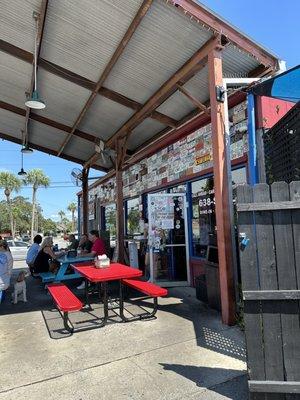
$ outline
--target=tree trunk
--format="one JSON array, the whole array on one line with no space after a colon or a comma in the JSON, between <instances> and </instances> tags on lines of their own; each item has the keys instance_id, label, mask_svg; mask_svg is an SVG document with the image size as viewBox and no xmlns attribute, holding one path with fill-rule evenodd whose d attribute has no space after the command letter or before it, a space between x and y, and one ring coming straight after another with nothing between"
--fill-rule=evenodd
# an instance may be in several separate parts
<instances>
[{"instance_id":1,"label":"tree trunk","mask_svg":"<svg viewBox=\"0 0 300 400\"><path fill-rule=\"evenodd\" d=\"M15 236L14 223L13 217L11 204L10 200L10 196L8 196L10 195L6 196L8 206L10 222L11 232L11 234L14 240Z\"/></svg>"},{"instance_id":2,"label":"tree trunk","mask_svg":"<svg viewBox=\"0 0 300 400\"><path fill-rule=\"evenodd\" d=\"M74 216L75 213L73 209L72 212L72 230L74 234L75 228L75 214Z\"/></svg>"},{"instance_id":3,"label":"tree trunk","mask_svg":"<svg viewBox=\"0 0 300 400\"><path fill-rule=\"evenodd\" d=\"M33 185L32 202L32 213L31 230L31 242L33 243L34 234L34 230L35 214L35 210L36 194L37 188Z\"/></svg>"}]
</instances>

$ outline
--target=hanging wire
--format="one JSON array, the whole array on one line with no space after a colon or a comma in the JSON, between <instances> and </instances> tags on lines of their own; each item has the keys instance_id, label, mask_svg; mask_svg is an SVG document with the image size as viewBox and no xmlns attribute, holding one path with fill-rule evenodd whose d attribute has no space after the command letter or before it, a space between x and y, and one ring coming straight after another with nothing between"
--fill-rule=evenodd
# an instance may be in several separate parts
<instances>
[{"instance_id":1,"label":"hanging wire","mask_svg":"<svg viewBox=\"0 0 300 400\"><path fill-rule=\"evenodd\" d=\"M34 46L34 91L38 90L37 89L37 49L38 31L38 16L35 17L36 27L35 37Z\"/></svg>"}]
</instances>

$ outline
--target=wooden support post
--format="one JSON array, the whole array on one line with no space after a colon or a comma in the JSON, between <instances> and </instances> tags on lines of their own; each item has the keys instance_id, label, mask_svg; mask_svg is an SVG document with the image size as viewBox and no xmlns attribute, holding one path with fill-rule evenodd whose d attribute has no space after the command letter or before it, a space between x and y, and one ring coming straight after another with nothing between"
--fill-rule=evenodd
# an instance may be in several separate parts
<instances>
[{"instance_id":1,"label":"wooden support post","mask_svg":"<svg viewBox=\"0 0 300 400\"><path fill-rule=\"evenodd\" d=\"M235 320L235 307L234 292L233 269L232 246L231 225L229 197L228 186L228 173L225 137L224 110L224 104L217 101L216 90L216 86L222 86L223 84L221 51L215 49L211 51L208 57L209 79L211 114L213 157L214 185L216 203L215 208L216 212L217 236L219 263L219 271L221 296L222 318L223 323L230 325L234 324Z\"/></svg>"},{"instance_id":2,"label":"wooden support post","mask_svg":"<svg viewBox=\"0 0 300 400\"><path fill-rule=\"evenodd\" d=\"M124 223L123 200L123 188L122 169L125 153L126 155L126 138L121 138L117 140L116 151L117 156L116 157L116 162L115 166L116 174L116 210L117 216L116 214L117 236L117 258L119 263L124 263Z\"/></svg>"},{"instance_id":3,"label":"wooden support post","mask_svg":"<svg viewBox=\"0 0 300 400\"><path fill-rule=\"evenodd\" d=\"M88 233L88 180L89 168L84 168L82 171L82 200L83 218L82 229L83 233Z\"/></svg>"}]
</instances>

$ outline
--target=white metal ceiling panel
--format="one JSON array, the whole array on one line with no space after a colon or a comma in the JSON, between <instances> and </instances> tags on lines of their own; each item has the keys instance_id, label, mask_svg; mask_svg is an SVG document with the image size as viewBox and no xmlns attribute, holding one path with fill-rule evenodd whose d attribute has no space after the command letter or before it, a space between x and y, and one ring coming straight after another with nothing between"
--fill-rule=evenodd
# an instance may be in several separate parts
<instances>
[{"instance_id":1,"label":"white metal ceiling panel","mask_svg":"<svg viewBox=\"0 0 300 400\"><path fill-rule=\"evenodd\" d=\"M203 27L192 20L186 15L180 12L172 5L168 4L162 0L155 0L150 9L135 33L107 80L105 84L107 87L123 94L130 98L143 103L193 55L207 40L211 37L212 33L200 28Z\"/></svg>"},{"instance_id":2,"label":"white metal ceiling panel","mask_svg":"<svg viewBox=\"0 0 300 400\"><path fill-rule=\"evenodd\" d=\"M38 88L41 99L45 102L47 108L35 112L52 120L63 123L69 126L73 125L89 97L91 92L86 89L74 84L40 68L38 72Z\"/></svg>"},{"instance_id":3,"label":"white metal ceiling panel","mask_svg":"<svg viewBox=\"0 0 300 400\"><path fill-rule=\"evenodd\" d=\"M130 150L134 150L157 133L165 128L165 125L162 124L155 120L148 118L143 121L140 125L133 130L128 140L128 147Z\"/></svg>"},{"instance_id":4,"label":"white metal ceiling panel","mask_svg":"<svg viewBox=\"0 0 300 400\"><path fill-rule=\"evenodd\" d=\"M1 133L12 136L12 137L21 139L22 135L21 130L25 129L24 128L24 124L25 118L23 117L2 109L0 109L0 133Z\"/></svg>"},{"instance_id":5,"label":"white metal ceiling panel","mask_svg":"<svg viewBox=\"0 0 300 400\"><path fill-rule=\"evenodd\" d=\"M52 127L39 123L35 121L31 121L30 126L28 131L29 135L29 142L54 150L58 151L59 147L63 142L67 135L67 133L56 129Z\"/></svg>"},{"instance_id":6,"label":"white metal ceiling panel","mask_svg":"<svg viewBox=\"0 0 300 400\"><path fill-rule=\"evenodd\" d=\"M179 120L196 108L196 106L182 93L180 91L176 91L173 95L162 104L157 110L170 116L178 120ZM184 85L184 88L194 97L202 103L205 103L209 98L209 92L207 83L208 81L208 71L206 66L196 75Z\"/></svg>"},{"instance_id":7,"label":"white metal ceiling panel","mask_svg":"<svg viewBox=\"0 0 300 400\"><path fill-rule=\"evenodd\" d=\"M97 82L100 75L109 61L114 52L138 10L143 0L132 0L128 1L120 0L57 0L49 2L45 27L41 56L46 59L87 78Z\"/></svg>"},{"instance_id":8,"label":"white metal ceiling panel","mask_svg":"<svg viewBox=\"0 0 300 400\"><path fill-rule=\"evenodd\" d=\"M80 129L87 133L91 133L100 138L106 140L122 126L131 116L135 111L121 105L108 99L101 96L97 96L92 105L88 111L83 119L82 123L80 125Z\"/></svg>"},{"instance_id":9,"label":"white metal ceiling panel","mask_svg":"<svg viewBox=\"0 0 300 400\"><path fill-rule=\"evenodd\" d=\"M35 27L35 21L33 18L33 11L39 12L41 7L42 0L0 0L0 35L1 39L29 52L33 53L34 49Z\"/></svg>"},{"instance_id":10,"label":"white metal ceiling panel","mask_svg":"<svg viewBox=\"0 0 300 400\"><path fill-rule=\"evenodd\" d=\"M0 52L0 100L11 104L18 107L25 109L25 103L26 99L25 92L29 90L31 79L32 69L31 65L16 58L6 53Z\"/></svg>"}]
</instances>

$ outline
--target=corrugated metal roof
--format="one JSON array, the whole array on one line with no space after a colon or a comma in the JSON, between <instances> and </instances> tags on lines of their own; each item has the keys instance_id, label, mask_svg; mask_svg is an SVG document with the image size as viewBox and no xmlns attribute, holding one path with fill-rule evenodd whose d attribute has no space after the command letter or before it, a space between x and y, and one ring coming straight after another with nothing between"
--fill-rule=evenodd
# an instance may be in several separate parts
<instances>
[{"instance_id":1,"label":"corrugated metal roof","mask_svg":"<svg viewBox=\"0 0 300 400\"><path fill-rule=\"evenodd\" d=\"M46 103L46 108L35 113L37 113L51 119L65 124L71 126L73 125L85 103L90 95L90 91L46 71L41 68L38 74L38 88L40 96Z\"/></svg>"},{"instance_id":2,"label":"corrugated metal roof","mask_svg":"<svg viewBox=\"0 0 300 400\"><path fill-rule=\"evenodd\" d=\"M255 58L239 49L231 44L225 48L222 53L223 61L223 76L227 78L235 78L248 77L249 72L256 68L260 64Z\"/></svg>"},{"instance_id":3,"label":"corrugated metal roof","mask_svg":"<svg viewBox=\"0 0 300 400\"><path fill-rule=\"evenodd\" d=\"M143 104L212 36L212 32L177 8L163 0L154 0L151 7L134 34L104 85L113 90ZM43 58L91 80L96 81L107 64L142 3L142 0L123 1L119 0L57 0L49 1L40 56ZM88 90L43 70L41 66L38 71L38 88L46 106L45 110L34 112L51 119L69 126L73 125L90 94ZM2 0L0 10L0 38L22 49L33 52L35 27L32 12L41 9L42 0ZM94 102L83 119L79 129L106 140L114 134L136 112L101 96L96 96ZM0 71L0 99L24 109L25 91L29 89L32 71L32 65L1 52ZM223 69L225 77L235 77L248 76L249 72L259 65L259 60L229 44L223 51ZM53 150L58 151L68 133L30 120L29 130L30 141ZM158 111L178 120L187 115L195 106L183 94L176 92L159 107ZM147 117L133 132L129 139L129 148L134 150L167 126ZM203 103L209 99L207 69L206 67L184 85L188 91ZM25 118L0 109L0 132L9 134L16 138L21 136L20 129L24 128ZM94 144L73 136L63 152L85 161L94 153Z\"/></svg>"},{"instance_id":4,"label":"corrugated metal roof","mask_svg":"<svg viewBox=\"0 0 300 400\"><path fill-rule=\"evenodd\" d=\"M94 101L91 107L88 111L80 125L80 129L86 132L95 134L100 138L105 140L109 138L123 123L127 121L134 111L108 99L101 96L98 96Z\"/></svg>"},{"instance_id":5,"label":"corrugated metal roof","mask_svg":"<svg viewBox=\"0 0 300 400\"><path fill-rule=\"evenodd\" d=\"M25 92L29 90L30 83L31 79L32 70L32 66L29 64L20 60L16 61L16 58L12 56L5 53L0 53L0 100L14 105L25 109L24 103L26 99Z\"/></svg>"},{"instance_id":6,"label":"corrugated metal roof","mask_svg":"<svg viewBox=\"0 0 300 400\"><path fill-rule=\"evenodd\" d=\"M21 130L25 129L24 128L24 119L23 117L2 109L0 109L0 132L4 134L9 135L15 138L21 139L22 135Z\"/></svg>"},{"instance_id":7,"label":"corrugated metal roof","mask_svg":"<svg viewBox=\"0 0 300 400\"><path fill-rule=\"evenodd\" d=\"M178 91L176 91L173 95L162 104L157 110L179 120L196 108L196 106L183 94ZM204 104L209 98L209 92L207 83L208 77L208 70L206 65L202 70L198 73L189 81L183 87L198 100Z\"/></svg>"},{"instance_id":8,"label":"corrugated metal roof","mask_svg":"<svg viewBox=\"0 0 300 400\"><path fill-rule=\"evenodd\" d=\"M165 126L160 123L159 122L149 118L147 118L139 125L133 130L128 140L128 149L133 150L150 138L154 135L161 130L165 128Z\"/></svg>"},{"instance_id":9,"label":"corrugated metal roof","mask_svg":"<svg viewBox=\"0 0 300 400\"><path fill-rule=\"evenodd\" d=\"M43 44L41 52L42 57L63 67L92 80L97 81L99 77L125 33L136 13L142 1L140 0L134 0L126 1L126 5L124 8L124 1L120 0L67 0L57 0L53 1L49 1Z\"/></svg>"},{"instance_id":10,"label":"corrugated metal roof","mask_svg":"<svg viewBox=\"0 0 300 400\"><path fill-rule=\"evenodd\" d=\"M120 59L105 83L105 86L119 92L128 97L143 103L168 79L212 36L212 33L200 28L200 25L195 22L190 20L189 17L177 11L175 7L160 0L156 0L153 4L132 38Z\"/></svg>"},{"instance_id":11,"label":"corrugated metal roof","mask_svg":"<svg viewBox=\"0 0 300 400\"><path fill-rule=\"evenodd\" d=\"M16 46L28 51L33 52L34 48L35 26L33 18L33 11L39 12L41 4L41 0L1 0L0 5L0 35L1 39L11 43Z\"/></svg>"},{"instance_id":12,"label":"corrugated metal roof","mask_svg":"<svg viewBox=\"0 0 300 400\"><path fill-rule=\"evenodd\" d=\"M63 142L67 135L66 133L62 131L46 125L39 123L35 121L31 121L29 128L29 141L37 145L43 146L48 148L52 150L58 150L60 144ZM78 158L80 158L79 156L78 154Z\"/></svg>"}]
</instances>

